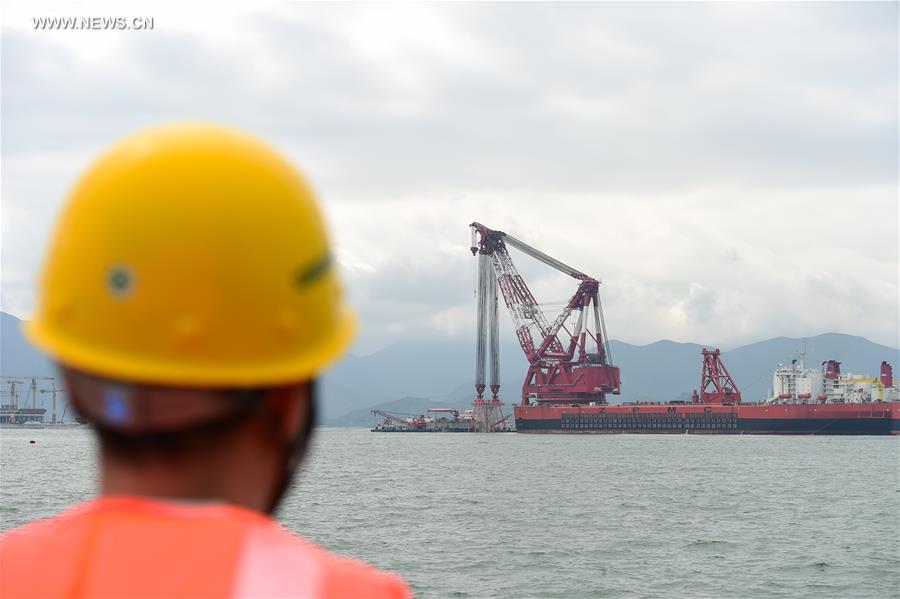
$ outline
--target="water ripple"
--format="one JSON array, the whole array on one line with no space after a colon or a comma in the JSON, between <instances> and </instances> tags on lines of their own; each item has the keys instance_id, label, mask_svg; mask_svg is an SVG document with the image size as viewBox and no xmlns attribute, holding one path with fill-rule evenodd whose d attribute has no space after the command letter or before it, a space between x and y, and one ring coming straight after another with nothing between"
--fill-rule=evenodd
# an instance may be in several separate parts
<instances>
[{"instance_id":1,"label":"water ripple","mask_svg":"<svg viewBox=\"0 0 900 599\"><path fill-rule=\"evenodd\" d=\"M310 459L279 515L284 525L337 552L358 557L404 576L420 597L523 598L788 597L792 598L893 597L900 586L900 438L880 438L612 435L608 436L450 435L377 435L361 430L319 430ZM0 529L53 513L94 493L94 444L88 431L4 429L0 435Z\"/></svg>"}]
</instances>

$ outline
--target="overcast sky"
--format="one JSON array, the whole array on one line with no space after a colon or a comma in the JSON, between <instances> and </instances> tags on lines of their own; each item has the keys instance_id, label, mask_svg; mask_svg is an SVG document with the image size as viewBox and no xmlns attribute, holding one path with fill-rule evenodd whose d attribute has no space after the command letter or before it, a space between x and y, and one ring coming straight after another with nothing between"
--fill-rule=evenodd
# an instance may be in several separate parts
<instances>
[{"instance_id":1,"label":"overcast sky","mask_svg":"<svg viewBox=\"0 0 900 599\"><path fill-rule=\"evenodd\" d=\"M174 119L195 118L238 125L265 137L288 153L312 180L324 203L347 286L364 322L355 353L366 353L410 337L469 338L474 327L474 261L468 250L468 223L475 220L500 228L601 280L609 336L637 344L662 339L720 344L726 348L775 336L808 336L837 330L896 347L900 342L898 292L898 3L690 4L525 4L279 5L249 9L43 10L3 5L2 64L2 310L26 318L33 305L37 273L55 213L77 174L109 143L138 128ZM32 16L153 16L153 31L35 31ZM575 290L574 281L516 256L539 302L561 302Z\"/></svg>"}]
</instances>

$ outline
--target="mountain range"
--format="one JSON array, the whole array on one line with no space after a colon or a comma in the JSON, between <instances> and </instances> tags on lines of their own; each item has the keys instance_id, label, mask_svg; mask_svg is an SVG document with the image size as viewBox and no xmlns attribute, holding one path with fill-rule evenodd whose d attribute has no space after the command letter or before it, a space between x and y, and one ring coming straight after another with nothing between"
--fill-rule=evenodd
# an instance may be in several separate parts
<instances>
[{"instance_id":1,"label":"mountain range","mask_svg":"<svg viewBox=\"0 0 900 599\"><path fill-rule=\"evenodd\" d=\"M321 403L320 419L322 423L334 425L359 425L375 422L369 411L374 408L405 413L423 413L430 407L470 407L474 392L474 346L467 340L420 340L397 343L367 356L348 355L323 376L319 387ZM745 401L759 401L766 397L772 384L773 370L781 363L789 363L806 343L806 366L817 366L827 359L842 361L842 373L876 374L882 359L900 366L900 350L875 343L861 337L837 333L825 333L804 339L779 337L723 351L722 359L739 386ZM609 343L612 360L621 368L623 394L610 400L624 402L688 399L692 390L700 386L701 348L715 346L662 340L645 345L636 345L614 340ZM0 372L4 376L55 376L53 363L21 337L21 320L0 311ZM518 401L527 363L519 347L508 342L501 345L501 396L509 405Z\"/></svg>"}]
</instances>

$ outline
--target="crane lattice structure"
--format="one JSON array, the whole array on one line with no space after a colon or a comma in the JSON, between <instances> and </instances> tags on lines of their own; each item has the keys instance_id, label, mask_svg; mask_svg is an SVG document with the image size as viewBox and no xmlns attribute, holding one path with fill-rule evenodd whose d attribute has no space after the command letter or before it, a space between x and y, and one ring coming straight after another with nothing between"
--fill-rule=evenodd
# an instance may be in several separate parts
<instances>
[{"instance_id":1,"label":"crane lattice structure","mask_svg":"<svg viewBox=\"0 0 900 599\"><path fill-rule=\"evenodd\" d=\"M477 308L475 405L477 417L480 409L487 430L503 419L499 411L499 368L498 295L502 295L512 319L518 341L530 365L522 389L522 404L537 403L564 404L606 403L606 393L620 394L620 376L618 367L612 364L604 317L598 295L599 281L505 233L475 222L471 224L471 251L477 258ZM576 279L579 283L575 293L552 323L548 320L514 264L506 247L512 247L533 258ZM490 366L491 400L484 400L486 361ZM579 314L571 331L565 326L573 311Z\"/></svg>"},{"instance_id":2,"label":"crane lattice structure","mask_svg":"<svg viewBox=\"0 0 900 599\"><path fill-rule=\"evenodd\" d=\"M736 383L725 366L721 358L720 349L710 350L702 348L703 363L699 395L695 389L692 394L692 402L695 403L728 405L741 403L741 393Z\"/></svg>"}]
</instances>

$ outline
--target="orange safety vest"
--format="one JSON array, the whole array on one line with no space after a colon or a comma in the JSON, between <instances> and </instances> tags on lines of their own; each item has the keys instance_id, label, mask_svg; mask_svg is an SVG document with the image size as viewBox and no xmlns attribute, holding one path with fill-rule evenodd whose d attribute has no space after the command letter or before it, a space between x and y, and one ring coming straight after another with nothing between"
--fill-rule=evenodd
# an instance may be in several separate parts
<instances>
[{"instance_id":1,"label":"orange safety vest","mask_svg":"<svg viewBox=\"0 0 900 599\"><path fill-rule=\"evenodd\" d=\"M310 542L295 536L263 514L231 505L172 503L136 497L107 497L84 503L49 519L38 521L0 535L0 596L4 599L37 598L150 598L273 597L372 599L411 598L410 590L399 577L379 571L359 561L338 557Z\"/></svg>"}]
</instances>

